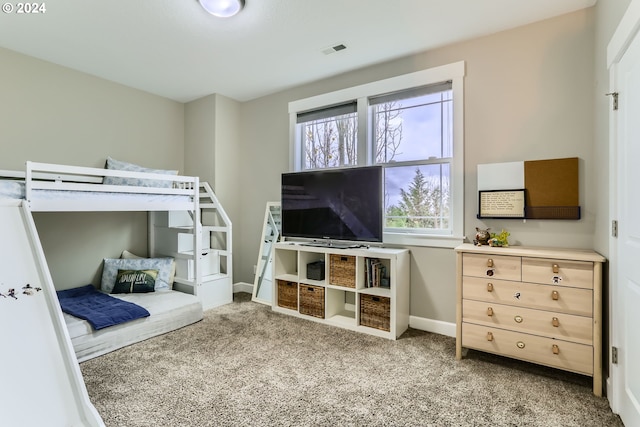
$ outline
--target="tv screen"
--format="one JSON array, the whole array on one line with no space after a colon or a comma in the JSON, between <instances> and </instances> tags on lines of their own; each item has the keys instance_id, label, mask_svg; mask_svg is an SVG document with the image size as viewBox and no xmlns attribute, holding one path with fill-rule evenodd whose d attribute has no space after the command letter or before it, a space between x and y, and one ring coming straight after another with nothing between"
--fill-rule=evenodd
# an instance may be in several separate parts
<instances>
[{"instance_id":1,"label":"tv screen","mask_svg":"<svg viewBox=\"0 0 640 427\"><path fill-rule=\"evenodd\" d=\"M282 218L282 236L291 237L332 240L382 242L382 229L383 213L382 208L383 186L383 172L380 166L288 173L282 174L281 200Z\"/></svg>"}]
</instances>

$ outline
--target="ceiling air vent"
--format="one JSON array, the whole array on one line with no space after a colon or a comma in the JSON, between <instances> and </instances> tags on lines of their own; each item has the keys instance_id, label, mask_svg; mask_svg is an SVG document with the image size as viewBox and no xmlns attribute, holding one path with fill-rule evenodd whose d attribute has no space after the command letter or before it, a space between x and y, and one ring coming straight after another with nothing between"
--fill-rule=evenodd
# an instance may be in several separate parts
<instances>
[{"instance_id":1,"label":"ceiling air vent","mask_svg":"<svg viewBox=\"0 0 640 427\"><path fill-rule=\"evenodd\" d=\"M343 50L347 48L346 45L342 44L338 44L333 46L332 46L322 49L322 54L323 52L326 56L327 55Z\"/></svg>"}]
</instances>

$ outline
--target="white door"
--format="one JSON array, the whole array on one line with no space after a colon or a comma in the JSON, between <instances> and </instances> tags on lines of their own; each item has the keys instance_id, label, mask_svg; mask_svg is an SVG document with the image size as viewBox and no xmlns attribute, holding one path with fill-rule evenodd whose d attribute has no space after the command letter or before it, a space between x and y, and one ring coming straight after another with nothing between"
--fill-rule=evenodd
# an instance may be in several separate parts
<instances>
[{"instance_id":1,"label":"white door","mask_svg":"<svg viewBox=\"0 0 640 427\"><path fill-rule=\"evenodd\" d=\"M612 67L612 81L618 96L619 107L612 124L615 137L613 151L615 168L611 171L615 176L614 194L618 223L618 237L614 241L614 250L612 294L612 344L618 348L618 363L612 365L613 397L612 407L620 416L626 426L640 426L640 245L640 119L640 46L640 36L636 36L637 30L631 30L625 44L627 46Z\"/></svg>"}]
</instances>

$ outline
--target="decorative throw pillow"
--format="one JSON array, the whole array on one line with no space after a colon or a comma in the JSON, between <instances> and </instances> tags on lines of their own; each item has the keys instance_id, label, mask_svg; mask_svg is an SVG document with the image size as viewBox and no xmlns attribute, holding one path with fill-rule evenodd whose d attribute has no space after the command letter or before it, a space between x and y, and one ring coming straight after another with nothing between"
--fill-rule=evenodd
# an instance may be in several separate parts
<instances>
[{"instance_id":1,"label":"decorative throw pillow","mask_svg":"<svg viewBox=\"0 0 640 427\"><path fill-rule=\"evenodd\" d=\"M173 187L173 181L167 180L160 180L133 178L128 178L109 176L105 176L102 184L111 185L121 185L146 187L169 188ZM107 157L105 169L127 171L152 173L170 175L178 175L178 170L166 170L146 168L135 164L117 160L110 157Z\"/></svg>"},{"instance_id":2,"label":"decorative throw pillow","mask_svg":"<svg viewBox=\"0 0 640 427\"><path fill-rule=\"evenodd\" d=\"M101 281L101 290L106 293L111 293L116 281L118 270L158 270L158 275L155 282L155 290L166 290L170 289L169 282L169 278L173 262L173 258L155 258L133 259L113 259L105 258L104 263Z\"/></svg>"},{"instance_id":3,"label":"decorative throw pillow","mask_svg":"<svg viewBox=\"0 0 640 427\"><path fill-rule=\"evenodd\" d=\"M139 256L132 253L126 250L125 249L122 253L120 258L125 259L144 259L144 257ZM175 260L173 260L172 267L169 277L169 285L170 289L172 289L174 281L176 270L176 264Z\"/></svg>"},{"instance_id":4,"label":"decorative throw pillow","mask_svg":"<svg viewBox=\"0 0 640 427\"><path fill-rule=\"evenodd\" d=\"M157 276L158 276L158 270L121 270L119 269L117 274L115 283L111 293L143 293L154 292L154 288Z\"/></svg>"}]
</instances>

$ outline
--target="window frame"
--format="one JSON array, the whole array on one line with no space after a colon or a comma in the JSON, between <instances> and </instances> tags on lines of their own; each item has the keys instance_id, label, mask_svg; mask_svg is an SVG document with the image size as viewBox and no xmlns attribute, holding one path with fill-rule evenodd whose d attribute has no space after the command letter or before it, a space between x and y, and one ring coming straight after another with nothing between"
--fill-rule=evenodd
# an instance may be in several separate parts
<instances>
[{"instance_id":1,"label":"window frame","mask_svg":"<svg viewBox=\"0 0 640 427\"><path fill-rule=\"evenodd\" d=\"M377 96L450 80L452 85L453 119L453 157L451 163L451 215L452 227L448 233L418 233L414 231L400 232L402 231L384 232L383 243L388 244L413 246L454 247L464 242L464 89L465 61L457 62L343 89L295 101L289 103L290 171L301 171L304 165L303 148L296 131L298 114L345 103L356 101L358 118L357 166L374 165L375 148L371 142L372 118L369 113L369 98Z\"/></svg>"}]
</instances>

